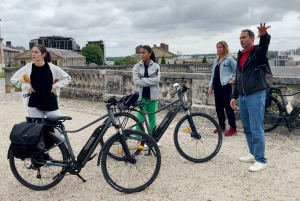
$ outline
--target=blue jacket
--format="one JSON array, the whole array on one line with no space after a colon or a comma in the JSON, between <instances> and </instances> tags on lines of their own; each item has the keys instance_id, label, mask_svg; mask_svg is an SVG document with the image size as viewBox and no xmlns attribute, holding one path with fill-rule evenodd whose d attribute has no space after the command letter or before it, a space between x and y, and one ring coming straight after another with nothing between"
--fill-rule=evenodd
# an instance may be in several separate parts
<instances>
[{"instance_id":1,"label":"blue jacket","mask_svg":"<svg viewBox=\"0 0 300 201\"><path fill-rule=\"evenodd\" d=\"M227 85L233 78L235 81L235 72L237 63L232 57L228 56L225 56L220 65L220 81L222 86L223 86ZM218 63L218 59L217 58L214 62L211 71L212 69L212 74L211 79L209 85L209 87L213 88L213 81L215 69Z\"/></svg>"}]
</instances>

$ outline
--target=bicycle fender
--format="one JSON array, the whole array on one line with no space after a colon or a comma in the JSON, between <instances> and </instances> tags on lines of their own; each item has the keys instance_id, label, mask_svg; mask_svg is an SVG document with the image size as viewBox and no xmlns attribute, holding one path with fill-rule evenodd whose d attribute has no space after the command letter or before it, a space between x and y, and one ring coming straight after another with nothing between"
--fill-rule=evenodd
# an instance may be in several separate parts
<instances>
[{"instance_id":1,"label":"bicycle fender","mask_svg":"<svg viewBox=\"0 0 300 201\"><path fill-rule=\"evenodd\" d=\"M101 158L103 150L107 147L108 142L118 135L118 133L117 133L113 135L105 142L105 143L103 147L102 147L98 156L97 165L98 167L100 164Z\"/></svg>"}]
</instances>

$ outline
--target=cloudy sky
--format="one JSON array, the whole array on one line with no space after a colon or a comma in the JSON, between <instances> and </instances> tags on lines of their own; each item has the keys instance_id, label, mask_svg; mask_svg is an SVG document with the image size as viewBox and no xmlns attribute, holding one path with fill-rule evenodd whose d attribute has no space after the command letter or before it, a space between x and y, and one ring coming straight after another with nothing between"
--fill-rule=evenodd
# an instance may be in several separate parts
<instances>
[{"instance_id":1,"label":"cloudy sky","mask_svg":"<svg viewBox=\"0 0 300 201\"><path fill-rule=\"evenodd\" d=\"M51 35L72 37L83 48L88 40L105 40L107 56L125 56L133 54L137 45L142 44L159 44L163 42L169 44L169 50L176 54L178 50L184 54L209 53L215 53L215 44L221 40L227 41L231 52L237 52L240 48L239 39L240 31L247 28L253 30L257 35L257 27L260 22L265 22L272 27L267 31L273 36L268 50L286 50L300 48L300 0L251 0L247 1L231 0L150 0L146 1L142 0L30 0L0 0L0 25L4 41L12 41L12 46L24 46L27 50L29 41L38 37Z\"/></svg>"}]
</instances>

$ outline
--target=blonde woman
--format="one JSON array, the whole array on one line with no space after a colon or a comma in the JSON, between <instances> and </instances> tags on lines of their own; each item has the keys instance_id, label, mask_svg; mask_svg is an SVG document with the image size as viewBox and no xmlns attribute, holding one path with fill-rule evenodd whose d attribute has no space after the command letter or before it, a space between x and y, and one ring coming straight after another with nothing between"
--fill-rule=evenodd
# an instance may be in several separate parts
<instances>
[{"instance_id":1,"label":"blonde woman","mask_svg":"<svg viewBox=\"0 0 300 201\"><path fill-rule=\"evenodd\" d=\"M215 105L220 127L222 131L226 131L225 116L224 108L228 117L228 121L230 128L225 134L225 136L232 136L237 134L235 118L234 110L232 109L230 105L232 90L231 84L234 83L235 77L234 73L236 69L236 61L230 56L230 52L227 44L225 41L221 41L216 44L218 58L214 62L212 68L212 76L209 84L208 93L211 94L213 93L215 98ZM212 132L217 133L217 129Z\"/></svg>"}]
</instances>

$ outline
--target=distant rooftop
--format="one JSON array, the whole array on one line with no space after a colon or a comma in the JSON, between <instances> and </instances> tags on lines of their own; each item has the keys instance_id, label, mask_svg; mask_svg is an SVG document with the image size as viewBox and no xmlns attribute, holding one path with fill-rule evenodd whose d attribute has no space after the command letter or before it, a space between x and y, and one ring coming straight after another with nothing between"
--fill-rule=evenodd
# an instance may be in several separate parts
<instances>
[{"instance_id":1,"label":"distant rooftop","mask_svg":"<svg viewBox=\"0 0 300 201\"><path fill-rule=\"evenodd\" d=\"M18 53L21 51L13 48L12 48L4 46L3 45L3 50L7 52L13 52Z\"/></svg>"},{"instance_id":2,"label":"distant rooftop","mask_svg":"<svg viewBox=\"0 0 300 201\"><path fill-rule=\"evenodd\" d=\"M51 48L46 48L48 51L52 53L62 57L65 58L83 58L85 57L77 53L70 50L59 49Z\"/></svg>"}]
</instances>

